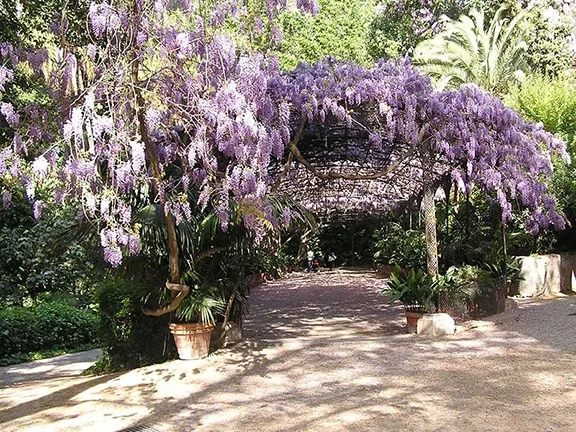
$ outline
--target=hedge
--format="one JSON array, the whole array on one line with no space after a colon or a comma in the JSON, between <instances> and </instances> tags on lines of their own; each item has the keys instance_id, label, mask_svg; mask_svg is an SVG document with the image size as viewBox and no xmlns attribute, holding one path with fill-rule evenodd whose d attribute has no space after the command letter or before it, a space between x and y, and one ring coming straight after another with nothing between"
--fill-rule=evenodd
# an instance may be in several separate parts
<instances>
[{"instance_id":1,"label":"hedge","mask_svg":"<svg viewBox=\"0 0 576 432\"><path fill-rule=\"evenodd\" d=\"M18 354L57 348L72 348L93 343L97 340L98 317L92 313L67 304L59 303L42 303L34 307L29 308L23 307L10 307L0 311L0 358Z\"/></svg>"}]
</instances>

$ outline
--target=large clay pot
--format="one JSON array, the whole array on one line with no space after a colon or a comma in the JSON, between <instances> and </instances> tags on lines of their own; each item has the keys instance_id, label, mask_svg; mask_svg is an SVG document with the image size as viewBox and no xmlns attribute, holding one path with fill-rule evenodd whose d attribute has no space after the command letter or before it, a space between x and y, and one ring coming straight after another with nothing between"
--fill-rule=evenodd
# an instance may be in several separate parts
<instances>
[{"instance_id":1,"label":"large clay pot","mask_svg":"<svg viewBox=\"0 0 576 432\"><path fill-rule=\"evenodd\" d=\"M180 359L187 360L199 359L207 356L209 352L211 334L214 327L209 324L198 323L182 324L177 324L171 323L169 328L174 337Z\"/></svg>"},{"instance_id":2,"label":"large clay pot","mask_svg":"<svg viewBox=\"0 0 576 432\"><path fill-rule=\"evenodd\" d=\"M407 322L408 333L417 333L417 323L420 317L422 317L423 313L414 312L410 312L406 311L405 314Z\"/></svg>"}]
</instances>

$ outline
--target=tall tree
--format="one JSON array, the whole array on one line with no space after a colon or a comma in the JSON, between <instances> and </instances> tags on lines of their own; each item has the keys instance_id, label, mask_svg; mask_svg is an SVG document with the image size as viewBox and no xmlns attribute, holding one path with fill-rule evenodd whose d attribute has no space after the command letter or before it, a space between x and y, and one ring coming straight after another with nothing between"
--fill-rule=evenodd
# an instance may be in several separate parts
<instances>
[{"instance_id":1,"label":"tall tree","mask_svg":"<svg viewBox=\"0 0 576 432\"><path fill-rule=\"evenodd\" d=\"M528 61L532 69L536 72L550 76L558 76L570 71L574 72L576 68L576 3L571 0L544 0L537 3L531 14L531 19L526 24L526 38L529 48L527 54Z\"/></svg>"},{"instance_id":2,"label":"tall tree","mask_svg":"<svg viewBox=\"0 0 576 432\"><path fill-rule=\"evenodd\" d=\"M375 14L375 0L319 0L320 8L316 15L305 15L293 10L284 12L279 18L279 26L282 31L283 39L280 47L277 52L282 69L291 71L299 62L307 62L312 63L331 55L340 60L349 60L363 65L371 61L367 51L369 24Z\"/></svg>"},{"instance_id":3,"label":"tall tree","mask_svg":"<svg viewBox=\"0 0 576 432\"><path fill-rule=\"evenodd\" d=\"M192 217L187 194L192 183L200 188L200 207L205 208L209 200L213 202L223 227L227 227L230 205L236 203L241 206L245 224L256 231L272 219L270 207L264 198L267 191L265 180L270 159L281 155L290 137L288 104L272 99L266 89L277 81L278 63L259 54L240 56L227 29L228 21L259 13L275 34L274 19L282 5L274 0L247 6L228 0L194 3L186 0L147 2L136 0L115 0L107 2L91 2L87 13L90 32L77 44L66 38L67 27L63 25L50 26L51 38L57 49L26 50L26 46L0 45L0 93L14 77L14 69L28 69L31 78L44 83L53 109L47 109L34 103L20 107L3 98L0 108L3 120L13 131L12 143L0 151L0 176L25 185L29 199L34 200L34 215L39 218L46 201L35 192L50 182L55 185L52 199L59 204L64 202L79 203L85 217L99 227L104 259L113 266L120 266L124 254L137 254L141 249L139 231L132 214L130 195L139 186L163 209L169 265L168 288L178 293L170 304L157 313L165 313L175 309L189 291L182 283L181 259L176 227L181 219ZM308 11L316 9L315 1L299 0L299 6ZM10 190L3 190L3 202L10 202Z\"/></svg>"}]
</instances>

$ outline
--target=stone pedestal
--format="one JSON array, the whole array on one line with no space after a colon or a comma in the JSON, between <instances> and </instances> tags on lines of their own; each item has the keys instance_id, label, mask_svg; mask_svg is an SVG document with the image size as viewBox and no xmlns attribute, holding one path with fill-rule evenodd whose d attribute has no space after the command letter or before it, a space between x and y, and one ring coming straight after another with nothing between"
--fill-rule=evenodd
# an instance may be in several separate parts
<instances>
[{"instance_id":1,"label":"stone pedestal","mask_svg":"<svg viewBox=\"0 0 576 432\"><path fill-rule=\"evenodd\" d=\"M425 314L417 321L417 334L422 335L441 336L454 334L455 330L455 323L452 317L445 313L436 313L434 314Z\"/></svg>"}]
</instances>

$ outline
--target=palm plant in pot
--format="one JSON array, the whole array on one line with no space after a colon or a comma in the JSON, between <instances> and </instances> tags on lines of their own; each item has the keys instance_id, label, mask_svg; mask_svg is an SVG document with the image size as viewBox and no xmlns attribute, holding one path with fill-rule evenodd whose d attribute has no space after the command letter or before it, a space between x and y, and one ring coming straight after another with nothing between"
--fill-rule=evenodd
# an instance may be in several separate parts
<instances>
[{"instance_id":1,"label":"palm plant in pot","mask_svg":"<svg viewBox=\"0 0 576 432\"><path fill-rule=\"evenodd\" d=\"M380 294L384 296L388 297L390 304L399 301L403 304L407 321L408 333L416 333L417 321L424 314L430 312L435 309L435 304L439 288L443 282L443 278L435 277L425 273L420 269L414 269L404 270L396 265L390 276L387 286Z\"/></svg>"},{"instance_id":2,"label":"palm plant in pot","mask_svg":"<svg viewBox=\"0 0 576 432\"><path fill-rule=\"evenodd\" d=\"M183 360L199 359L207 356L210 348L211 335L215 325L216 317L224 313L226 303L219 288L210 284L198 284L191 287L188 294L173 313L172 323L168 327L173 336L178 352L179 358Z\"/></svg>"}]
</instances>

